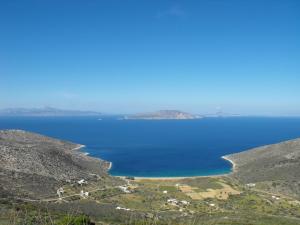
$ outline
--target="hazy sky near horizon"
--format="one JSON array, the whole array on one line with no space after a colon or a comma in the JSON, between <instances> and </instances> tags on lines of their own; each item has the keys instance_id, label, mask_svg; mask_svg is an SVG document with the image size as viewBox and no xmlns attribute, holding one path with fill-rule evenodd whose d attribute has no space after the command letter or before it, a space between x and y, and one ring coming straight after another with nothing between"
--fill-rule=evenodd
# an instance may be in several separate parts
<instances>
[{"instance_id":1,"label":"hazy sky near horizon","mask_svg":"<svg viewBox=\"0 0 300 225\"><path fill-rule=\"evenodd\" d=\"M13 107L32 107L49 106L70 109L86 109L117 113L149 111L160 109L178 109L198 113L212 113L219 109L232 113L263 115L300 115L300 0L294 0L184 0L170 1L162 0L36 0L0 0L0 108Z\"/></svg>"}]
</instances>

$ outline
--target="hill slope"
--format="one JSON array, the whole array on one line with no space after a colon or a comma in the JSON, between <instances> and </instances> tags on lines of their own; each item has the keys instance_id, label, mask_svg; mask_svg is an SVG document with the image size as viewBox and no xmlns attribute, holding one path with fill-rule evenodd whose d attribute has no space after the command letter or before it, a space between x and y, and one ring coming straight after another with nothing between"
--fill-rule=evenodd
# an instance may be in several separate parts
<instances>
[{"instance_id":1,"label":"hill slope","mask_svg":"<svg viewBox=\"0 0 300 225\"><path fill-rule=\"evenodd\" d=\"M293 140L287 141L281 143L260 147L243 152L226 156L226 158L235 163L235 169L231 176L237 179L243 183L258 183L268 189L273 191L282 192L289 194L295 194L300 197L300 139Z\"/></svg>"},{"instance_id":2,"label":"hill slope","mask_svg":"<svg viewBox=\"0 0 300 225\"><path fill-rule=\"evenodd\" d=\"M66 142L36 134L19 130L4 130L0 132L0 192L4 195L15 195L36 197L51 193L55 193L57 187L68 180L75 181L81 179L95 179L96 175L99 176L105 175L108 167L108 162L89 157L77 151L81 146L77 144Z\"/></svg>"}]
</instances>

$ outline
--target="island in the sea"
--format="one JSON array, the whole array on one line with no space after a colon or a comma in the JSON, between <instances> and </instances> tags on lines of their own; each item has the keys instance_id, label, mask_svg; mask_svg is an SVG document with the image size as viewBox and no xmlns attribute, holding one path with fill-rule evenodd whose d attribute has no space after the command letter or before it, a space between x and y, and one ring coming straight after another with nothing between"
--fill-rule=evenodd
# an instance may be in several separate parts
<instances>
[{"instance_id":1,"label":"island in the sea","mask_svg":"<svg viewBox=\"0 0 300 225\"><path fill-rule=\"evenodd\" d=\"M202 118L202 117L198 115L194 115L189 113L177 110L158 110L160 111L145 113L140 113L132 115L125 116L124 119L144 120L181 120L194 119L198 119Z\"/></svg>"}]
</instances>

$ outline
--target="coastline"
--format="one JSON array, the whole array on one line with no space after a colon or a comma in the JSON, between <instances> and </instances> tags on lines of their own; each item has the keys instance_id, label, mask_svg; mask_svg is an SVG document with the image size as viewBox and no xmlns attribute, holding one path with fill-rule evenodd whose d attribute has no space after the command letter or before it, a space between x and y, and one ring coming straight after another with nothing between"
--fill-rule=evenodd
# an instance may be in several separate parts
<instances>
[{"instance_id":1,"label":"coastline","mask_svg":"<svg viewBox=\"0 0 300 225\"><path fill-rule=\"evenodd\" d=\"M191 176L175 177L134 177L134 178L136 181L149 180L167 181L174 181L186 179L190 179L203 178L214 177L216 178L225 176L227 174L222 174L218 175L211 175L195 176ZM117 177L125 179L127 177L125 176L117 176Z\"/></svg>"},{"instance_id":2,"label":"coastline","mask_svg":"<svg viewBox=\"0 0 300 225\"><path fill-rule=\"evenodd\" d=\"M108 168L107 169L108 172L112 167L112 162L108 162L109 164Z\"/></svg>"},{"instance_id":3,"label":"coastline","mask_svg":"<svg viewBox=\"0 0 300 225\"><path fill-rule=\"evenodd\" d=\"M104 160L102 159L97 157L93 157L89 156L89 152L86 152L80 151L81 149L86 147L86 145L78 144L77 147L73 148L72 151L77 151L77 153L83 155L85 157L94 158L92 159L100 160ZM106 171L107 169L107 173L112 167L112 162L106 161L108 164Z\"/></svg>"},{"instance_id":4,"label":"coastline","mask_svg":"<svg viewBox=\"0 0 300 225\"><path fill-rule=\"evenodd\" d=\"M229 173L212 175L208 175L190 176L172 177L137 177L133 176L136 181L149 180L156 180L165 181L163 180L170 181L174 180L173 181L185 179L190 179L203 178L214 177L214 178L227 176L228 175L235 171L236 171L236 164L228 157L230 156L222 156L221 158L228 161L232 164L232 171ZM77 144L79 145L71 150L73 151L77 151L85 156L86 156L90 153L84 152L80 152L80 149L85 148L86 146L81 144ZM107 171L111 170L113 163L108 161L107 162L109 163L107 169ZM117 177L122 179L126 179L126 177L131 177L129 176L115 176L111 175L109 176ZM91 158L99 159L100 158L94 157Z\"/></svg>"},{"instance_id":5,"label":"coastline","mask_svg":"<svg viewBox=\"0 0 300 225\"><path fill-rule=\"evenodd\" d=\"M232 172L235 172L236 170L236 163L232 160L228 157L230 156L222 156L221 158L228 161L232 164Z\"/></svg>"},{"instance_id":6,"label":"coastline","mask_svg":"<svg viewBox=\"0 0 300 225\"><path fill-rule=\"evenodd\" d=\"M87 146L80 144L78 144L77 147L74 148L70 151L74 151L78 154L85 156L89 156L89 152L85 152L80 150L84 148ZM100 160L99 159L95 157L91 157L96 159Z\"/></svg>"},{"instance_id":7,"label":"coastline","mask_svg":"<svg viewBox=\"0 0 300 225\"><path fill-rule=\"evenodd\" d=\"M73 148L72 151L78 151L83 148L87 146L79 144L78 143L77 147Z\"/></svg>"},{"instance_id":8,"label":"coastline","mask_svg":"<svg viewBox=\"0 0 300 225\"><path fill-rule=\"evenodd\" d=\"M133 176L136 181L148 180L151 181L151 180L156 181L154 180L161 181L165 181L163 180L170 181L175 181L184 179L188 179L205 178L213 177L215 178L227 176L232 173L236 171L236 164L227 156L222 156L221 158L228 161L232 164L231 172L229 173L213 175L207 175L191 176L173 177L135 177ZM124 179L129 176L114 176L116 177Z\"/></svg>"}]
</instances>

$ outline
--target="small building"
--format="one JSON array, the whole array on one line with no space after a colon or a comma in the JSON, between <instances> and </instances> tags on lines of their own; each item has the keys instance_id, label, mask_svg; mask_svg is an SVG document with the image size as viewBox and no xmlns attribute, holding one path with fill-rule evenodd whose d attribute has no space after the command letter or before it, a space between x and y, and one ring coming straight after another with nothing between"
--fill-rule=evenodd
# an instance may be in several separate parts
<instances>
[{"instance_id":1,"label":"small building","mask_svg":"<svg viewBox=\"0 0 300 225\"><path fill-rule=\"evenodd\" d=\"M164 189L163 194L167 194L168 192L169 191L165 190Z\"/></svg>"},{"instance_id":2,"label":"small building","mask_svg":"<svg viewBox=\"0 0 300 225\"><path fill-rule=\"evenodd\" d=\"M179 202L184 205L189 205L191 203L185 200L183 200Z\"/></svg>"},{"instance_id":3,"label":"small building","mask_svg":"<svg viewBox=\"0 0 300 225\"><path fill-rule=\"evenodd\" d=\"M254 183L249 183L245 185L248 187L255 187L257 185Z\"/></svg>"},{"instance_id":4,"label":"small building","mask_svg":"<svg viewBox=\"0 0 300 225\"><path fill-rule=\"evenodd\" d=\"M119 186L117 187L125 193L131 193L131 191L127 189L129 188L126 186Z\"/></svg>"},{"instance_id":5,"label":"small building","mask_svg":"<svg viewBox=\"0 0 300 225\"><path fill-rule=\"evenodd\" d=\"M89 192L84 192L82 189L80 192L80 196L84 198L88 197L89 196Z\"/></svg>"},{"instance_id":6,"label":"small building","mask_svg":"<svg viewBox=\"0 0 300 225\"><path fill-rule=\"evenodd\" d=\"M280 200L280 198L276 196L274 196L273 194L272 199L279 200Z\"/></svg>"},{"instance_id":7,"label":"small building","mask_svg":"<svg viewBox=\"0 0 300 225\"><path fill-rule=\"evenodd\" d=\"M118 206L118 207L115 208L118 210L130 211L131 209Z\"/></svg>"},{"instance_id":8,"label":"small building","mask_svg":"<svg viewBox=\"0 0 300 225\"><path fill-rule=\"evenodd\" d=\"M168 203L172 205L177 206L178 202L178 200L174 199L168 199L167 202Z\"/></svg>"},{"instance_id":9,"label":"small building","mask_svg":"<svg viewBox=\"0 0 300 225\"><path fill-rule=\"evenodd\" d=\"M57 194L59 198L61 198L64 192L64 190L61 186L58 190L57 188Z\"/></svg>"},{"instance_id":10,"label":"small building","mask_svg":"<svg viewBox=\"0 0 300 225\"><path fill-rule=\"evenodd\" d=\"M87 184L87 183L88 182L83 179L80 180L76 182L80 185Z\"/></svg>"}]
</instances>

